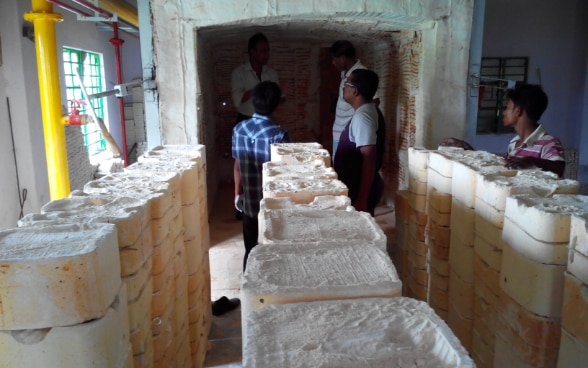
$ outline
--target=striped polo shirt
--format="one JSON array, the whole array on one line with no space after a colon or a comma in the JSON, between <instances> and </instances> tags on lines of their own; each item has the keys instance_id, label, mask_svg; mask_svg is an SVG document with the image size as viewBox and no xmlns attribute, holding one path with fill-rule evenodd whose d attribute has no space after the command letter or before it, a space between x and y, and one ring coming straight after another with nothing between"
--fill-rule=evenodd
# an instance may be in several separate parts
<instances>
[{"instance_id":1,"label":"striped polo shirt","mask_svg":"<svg viewBox=\"0 0 588 368\"><path fill-rule=\"evenodd\" d=\"M510 141L507 152L508 156L528 157L532 157L554 161L565 161L563 147L559 139L546 133L544 126L541 123L535 130L523 143L520 147L516 148L516 143L520 140L520 136L516 136Z\"/></svg>"}]
</instances>

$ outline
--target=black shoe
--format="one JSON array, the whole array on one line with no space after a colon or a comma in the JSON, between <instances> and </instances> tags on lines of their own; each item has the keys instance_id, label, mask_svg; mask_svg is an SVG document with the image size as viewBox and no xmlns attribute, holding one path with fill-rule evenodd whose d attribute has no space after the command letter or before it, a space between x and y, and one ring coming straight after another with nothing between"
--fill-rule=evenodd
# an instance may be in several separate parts
<instances>
[{"instance_id":1,"label":"black shoe","mask_svg":"<svg viewBox=\"0 0 588 368\"><path fill-rule=\"evenodd\" d=\"M212 302L212 314L215 316L219 316L235 309L240 305L240 300L237 298L228 299L225 295L216 301Z\"/></svg>"}]
</instances>

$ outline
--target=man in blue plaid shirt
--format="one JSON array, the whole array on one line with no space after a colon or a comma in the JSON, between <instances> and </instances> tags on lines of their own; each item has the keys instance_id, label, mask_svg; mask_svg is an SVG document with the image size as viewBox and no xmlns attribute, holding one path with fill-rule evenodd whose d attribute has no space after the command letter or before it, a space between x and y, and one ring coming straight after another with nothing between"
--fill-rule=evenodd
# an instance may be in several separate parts
<instances>
[{"instance_id":1,"label":"man in blue plaid shirt","mask_svg":"<svg viewBox=\"0 0 588 368\"><path fill-rule=\"evenodd\" d=\"M276 83L269 81L260 82L253 90L252 99L255 112L252 118L242 121L233 129L232 144L232 155L234 159L235 205L237 209L243 212L243 235L245 250L243 269L245 270L248 256L251 250L258 244L258 214L262 197L262 164L271 160L270 144L275 143L289 142L289 137L287 131L276 124L270 117L281 100L281 89Z\"/></svg>"}]
</instances>

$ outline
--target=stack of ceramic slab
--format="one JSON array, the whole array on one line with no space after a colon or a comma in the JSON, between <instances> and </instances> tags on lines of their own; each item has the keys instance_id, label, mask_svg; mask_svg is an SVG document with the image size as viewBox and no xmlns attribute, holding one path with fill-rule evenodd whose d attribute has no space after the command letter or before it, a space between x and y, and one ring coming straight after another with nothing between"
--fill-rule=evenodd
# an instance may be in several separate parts
<instances>
[{"instance_id":1,"label":"stack of ceramic slab","mask_svg":"<svg viewBox=\"0 0 588 368\"><path fill-rule=\"evenodd\" d=\"M272 144L270 149L271 157L271 161L278 161L290 164L297 164L310 163L316 160L320 160L324 162L325 166L330 167L331 165L331 160L329 152L318 143L314 142L312 143L284 143Z\"/></svg>"},{"instance_id":2,"label":"stack of ceramic slab","mask_svg":"<svg viewBox=\"0 0 588 368\"><path fill-rule=\"evenodd\" d=\"M457 158L465 154L462 149L450 149L441 151L430 151L427 177L428 183L426 213L428 217L427 224L428 229L427 238L427 244L430 248L430 254L428 272L428 279L432 283L427 285L427 299L436 311L454 329L460 320L456 320L456 313L450 316L451 307L450 302L451 298L449 294L450 290L449 286L451 274L451 269L449 260L451 244L451 240L453 236L450 224L452 205L453 165ZM468 339L464 339L461 327L454 330L466 347Z\"/></svg>"},{"instance_id":3,"label":"stack of ceramic slab","mask_svg":"<svg viewBox=\"0 0 588 368\"><path fill-rule=\"evenodd\" d=\"M503 251L500 285L503 291L499 301L494 366L556 366L560 342L564 281L564 275L567 265L571 214L588 213L588 197L577 195L555 195L549 199L534 195L517 195L507 198L504 218L503 239L505 243Z\"/></svg>"},{"instance_id":4,"label":"stack of ceramic slab","mask_svg":"<svg viewBox=\"0 0 588 368\"><path fill-rule=\"evenodd\" d=\"M127 170L149 170L150 167L158 172L171 170L180 174L180 188L181 217L183 221L183 229L174 242L175 248L174 269L176 310L188 309L188 313L177 313L173 319L176 341L175 353L166 358L168 362L175 359L176 363L188 366L190 359L192 366L201 366L204 361L211 318L210 301L210 273L208 253L209 244L208 211L206 188L205 150L203 145L167 145L155 147L139 158L139 162Z\"/></svg>"},{"instance_id":5,"label":"stack of ceramic slab","mask_svg":"<svg viewBox=\"0 0 588 368\"><path fill-rule=\"evenodd\" d=\"M557 366L561 368L573 368L585 365L588 360L588 262L588 215L573 215L571 219L571 229L567 272L564 275L564 295L562 313L562 323L561 340Z\"/></svg>"},{"instance_id":6,"label":"stack of ceramic slab","mask_svg":"<svg viewBox=\"0 0 588 368\"><path fill-rule=\"evenodd\" d=\"M199 163L192 161L187 161L181 157L177 159L166 161L155 159L136 163L126 168L127 171L146 172L176 172L180 174L181 184L181 191L182 215L184 228L183 237L186 256L188 277L186 281L181 277L179 284L183 280L187 282L186 291L188 298L188 318L193 315L194 322L189 324L189 342L193 344L191 358L193 365L198 366L203 359L210 318L210 296L206 288L199 292L198 288L207 283L209 269L208 262L208 248L204 249L200 232L200 206L198 190L201 184L198 169ZM184 287L180 284L176 289L180 300L178 304L184 304L181 300ZM158 280L157 287L164 285ZM163 275L159 275L161 280Z\"/></svg>"},{"instance_id":7,"label":"stack of ceramic slab","mask_svg":"<svg viewBox=\"0 0 588 368\"><path fill-rule=\"evenodd\" d=\"M330 367L456 367L467 368L474 367L473 362L450 329L424 302L402 297L394 298L377 298L280 304L264 307L249 314L244 324L243 367Z\"/></svg>"},{"instance_id":8,"label":"stack of ceramic slab","mask_svg":"<svg viewBox=\"0 0 588 368\"><path fill-rule=\"evenodd\" d=\"M450 210L451 216L450 220L451 226L449 261L451 270L449 274L449 295L451 315L449 325L456 329L457 334L468 351L472 351L473 341L474 295L475 282L474 272L475 258L474 254L475 232L475 198L477 178L485 174L505 171L501 157L484 151L463 151L462 156L453 160L452 167L452 192Z\"/></svg>"},{"instance_id":9,"label":"stack of ceramic slab","mask_svg":"<svg viewBox=\"0 0 588 368\"><path fill-rule=\"evenodd\" d=\"M120 276L124 279L140 273L150 273L145 270L151 268L153 248L151 234L148 202L143 199L124 197L100 195L89 195L85 196L76 196L49 202L41 208L41 214L28 214L19 221L19 226L30 226L41 227L47 225L69 223L115 223L118 242L120 265ZM148 330L150 326L152 284L149 278L141 277L133 281L136 286L127 295L128 318L130 331ZM133 355L136 367L148 367L153 365L153 347L151 335L145 332L145 336L137 335L133 336L133 349ZM146 338L141 344L140 338Z\"/></svg>"},{"instance_id":10,"label":"stack of ceramic slab","mask_svg":"<svg viewBox=\"0 0 588 368\"><path fill-rule=\"evenodd\" d=\"M502 240L502 233L507 197L513 195L527 193L533 193L538 196L547 197L557 194L573 194L578 192L578 182L570 180L559 180L555 174L534 170L524 170L519 172L507 171L478 176L476 183L476 208L474 254L474 325L472 355L477 364L481 367L493 367L497 321L498 301L502 292L500 285L500 274L502 267L502 253L505 246Z\"/></svg>"},{"instance_id":11,"label":"stack of ceramic slab","mask_svg":"<svg viewBox=\"0 0 588 368\"><path fill-rule=\"evenodd\" d=\"M429 250L425 242L426 238L426 227L428 219L426 213L427 179L427 172L429 153L430 151L418 148L409 148L408 154L409 166L409 178L408 187L409 203L407 240L405 247L406 263L403 269L403 278L405 290L405 295L426 301L427 297L428 274L426 269Z\"/></svg>"},{"instance_id":12,"label":"stack of ceramic slab","mask_svg":"<svg viewBox=\"0 0 588 368\"><path fill-rule=\"evenodd\" d=\"M161 280L175 281L182 273L182 269L175 265L179 261L184 261L182 242L177 247L178 237L181 241L183 223L180 208L180 175L172 171L153 171L149 172L127 171L120 173L114 173L88 183L84 187L84 193L91 195L106 195L138 198L142 198L148 201L149 205L151 236L153 247L152 267L146 273L149 277L151 296L151 320L155 319L163 324L163 328L168 328L177 334L178 329L174 324L175 319L187 316L188 310L187 304L173 303L176 298L169 298L169 292L174 289L171 284L163 286ZM176 356L176 352L171 341L160 342L159 334L153 334L155 364L159 366L168 348L167 356ZM132 333L143 337L145 328L151 329L151 323L147 326L140 324ZM134 274L130 280L137 282L137 278ZM133 308L129 303L129 309L133 315ZM154 289L151 277L156 280ZM167 320L163 320L163 316L168 316ZM132 299L130 290L128 298ZM183 290L186 295L187 286Z\"/></svg>"},{"instance_id":13,"label":"stack of ceramic slab","mask_svg":"<svg viewBox=\"0 0 588 368\"><path fill-rule=\"evenodd\" d=\"M121 282L116 227L110 224L66 224L3 230L0 234L0 296L2 310L0 317L0 367L87 367L91 361L92 366L129 368L133 367L133 357L129 337L129 324L126 300L126 286Z\"/></svg>"},{"instance_id":14,"label":"stack of ceramic slab","mask_svg":"<svg viewBox=\"0 0 588 368\"><path fill-rule=\"evenodd\" d=\"M410 203L410 193L407 189L401 191L397 191L394 204L395 206L395 243L392 250L389 251L390 256L397 270L399 277L403 284L403 295L406 295L407 275L408 271L409 225L411 208Z\"/></svg>"}]
</instances>

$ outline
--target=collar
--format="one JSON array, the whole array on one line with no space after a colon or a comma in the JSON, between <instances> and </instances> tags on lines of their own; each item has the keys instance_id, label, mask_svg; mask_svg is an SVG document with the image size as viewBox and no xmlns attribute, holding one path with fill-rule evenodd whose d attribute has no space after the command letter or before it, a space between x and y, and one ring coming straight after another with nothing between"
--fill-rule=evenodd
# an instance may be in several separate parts
<instances>
[{"instance_id":1,"label":"collar","mask_svg":"<svg viewBox=\"0 0 588 368\"><path fill-rule=\"evenodd\" d=\"M539 124L537 128L527 137L523 143L523 145L529 146L533 146L537 140L539 140L546 132L544 127L543 124Z\"/></svg>"},{"instance_id":2,"label":"collar","mask_svg":"<svg viewBox=\"0 0 588 368\"><path fill-rule=\"evenodd\" d=\"M246 67L252 72L256 72L253 69L251 64L250 61L248 61L246 63ZM265 70L266 66L267 65L262 65L262 74L264 70Z\"/></svg>"},{"instance_id":3,"label":"collar","mask_svg":"<svg viewBox=\"0 0 588 368\"><path fill-rule=\"evenodd\" d=\"M346 79L355 69L357 69L361 64L361 63L359 59L357 59L355 64L348 70L347 71L342 73Z\"/></svg>"}]
</instances>

